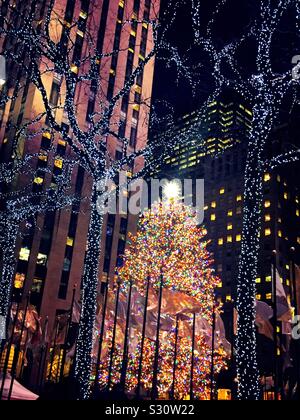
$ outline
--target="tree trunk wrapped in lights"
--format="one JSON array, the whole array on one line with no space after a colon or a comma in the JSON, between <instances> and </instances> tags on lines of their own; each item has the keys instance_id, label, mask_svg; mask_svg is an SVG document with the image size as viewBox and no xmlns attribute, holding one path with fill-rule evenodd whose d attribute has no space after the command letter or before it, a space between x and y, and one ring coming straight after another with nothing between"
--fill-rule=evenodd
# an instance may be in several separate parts
<instances>
[{"instance_id":1,"label":"tree trunk wrapped in lights","mask_svg":"<svg viewBox=\"0 0 300 420\"><path fill-rule=\"evenodd\" d=\"M269 159L266 158L267 149L270 144L272 130L280 119L280 112L283 106L283 102L290 94L292 108L297 96L300 78L292 76L297 72L292 71L291 61L293 54L289 57L283 47L281 51L276 51L277 55L280 59L280 66L275 62L275 48L280 43L274 39L283 33L281 26L284 16L291 12L295 17L296 27L292 28L295 44L299 43L299 4L298 0L274 1L260 0L248 10L253 14L253 21L236 37L220 46L218 36L215 37L215 31L218 26L218 19L222 17L222 13L229 4L228 0L220 0L214 9L211 18L201 30L201 36L197 38L197 43L209 57L209 63L213 66L209 70L217 87L221 91L229 89L239 94L253 111L253 120L247 145L243 205L243 233L239 263L237 307L238 315L237 359L238 398L244 400L257 400L260 396L255 329L255 309L256 283L260 245L261 222L263 191L262 185L264 172L275 169L281 165L296 162L300 157L299 147L290 145L290 150ZM254 43L256 48L253 56L249 55L246 66L240 53L243 48L252 50ZM282 64L286 65L285 70Z\"/></svg>"},{"instance_id":2,"label":"tree trunk wrapped in lights","mask_svg":"<svg viewBox=\"0 0 300 420\"><path fill-rule=\"evenodd\" d=\"M10 300L16 261L15 255L16 249L16 244L18 236L19 225L12 220L8 220L5 218L1 219L0 225L2 232L3 237L1 237L1 268L0 291L0 315L6 318L9 310Z\"/></svg>"},{"instance_id":3,"label":"tree trunk wrapped in lights","mask_svg":"<svg viewBox=\"0 0 300 420\"><path fill-rule=\"evenodd\" d=\"M90 383L90 371L93 340L94 321L96 314L98 287L98 273L99 257L101 250L101 243L103 219L104 215L103 208L98 204L102 201L101 192L98 184L93 186L93 191L91 201L91 212L87 243L87 248L85 256L84 271L82 279L82 302L81 315L79 327L79 332L76 349L76 360L75 373L78 380L81 399L86 399L88 395Z\"/></svg>"},{"instance_id":4,"label":"tree trunk wrapped in lights","mask_svg":"<svg viewBox=\"0 0 300 420\"><path fill-rule=\"evenodd\" d=\"M145 391L153 392L153 381L155 377L156 398L169 398L174 388L174 398L182 399L189 395L191 387L192 339L193 311L207 326L206 334L211 335L208 340L198 323L195 332L193 382L192 386L194 397L207 400L210 388L212 349L211 342L214 299L214 289L219 281L212 268L212 258L207 249L208 242L204 239L206 232L203 227L198 227L193 209L172 200L155 205L141 216L136 236L131 235L129 246L125 253L124 264L117 274L122 283L121 287L124 297L128 294L129 286L132 282L135 293L131 311L128 351L128 363L125 382L127 391L134 391L138 385L139 367L142 354L142 365L141 384ZM113 376L110 384L117 387L121 379L125 319L119 319L113 355ZM100 367L99 384L104 390L107 386L109 364L111 352L112 321L107 320L107 329L104 342L104 349ZM226 351L219 342L214 353L214 368L216 374L226 367ZM144 340L142 336L142 325L143 311L136 303L147 293L148 279L150 280L150 291L147 306L147 325ZM175 362L176 320L179 316L178 340ZM155 334L158 326L158 338Z\"/></svg>"},{"instance_id":5,"label":"tree trunk wrapped in lights","mask_svg":"<svg viewBox=\"0 0 300 420\"><path fill-rule=\"evenodd\" d=\"M257 360L257 348L255 323L256 291L256 284L254 280L258 277L258 261L260 246L261 223L263 200L263 185L264 161L262 156L267 136L263 134L265 129L269 133L271 128L269 113L263 121L261 118L261 111L266 113L270 105L267 103L262 103L259 110L254 109L253 127L251 134L245 171L244 203L243 208L243 237L239 267L238 282L238 293L237 304L239 320L238 322L237 349L237 364L239 384L239 391L242 399L254 399L258 398L260 393L259 386L259 374Z\"/></svg>"}]
</instances>

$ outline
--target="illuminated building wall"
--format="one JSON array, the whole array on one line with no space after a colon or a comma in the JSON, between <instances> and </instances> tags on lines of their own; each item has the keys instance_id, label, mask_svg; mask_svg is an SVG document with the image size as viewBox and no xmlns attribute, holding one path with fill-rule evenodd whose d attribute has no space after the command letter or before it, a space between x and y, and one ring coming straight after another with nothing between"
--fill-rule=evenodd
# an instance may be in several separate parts
<instances>
[{"instance_id":1,"label":"illuminated building wall","mask_svg":"<svg viewBox=\"0 0 300 420\"><path fill-rule=\"evenodd\" d=\"M91 40L99 54L117 52L107 56L97 63L101 87L101 91L93 84L78 87L76 94L76 103L79 126L84 130L88 130L93 112L101 112L103 103L108 101L124 84L136 66L143 61L153 46L151 27L145 23L136 24L136 20L149 20L158 10L160 1L146 0L80 0L56 0L51 32L54 41L64 41L64 28L72 26L77 21L71 34L74 47L71 68L75 75L80 75L82 63L81 58ZM80 299L80 286L86 246L86 238L89 220L89 212L87 201L79 205L75 203L71 209L42 214L37 217L36 226L29 223L23 226L24 235L19 241L14 292L14 298L18 299L31 291L31 303L37 306L43 319L50 317L50 330L53 325L55 315L66 311L70 306L73 286L77 284L77 298ZM121 137L126 135L130 140L129 150L142 148L148 137L148 108L151 96L154 64L153 59L145 68L128 95L124 96L116 108L112 122L119 125L119 133ZM65 158L70 156L72 152L66 142L52 132L46 117L41 122L45 131L41 137L30 142L23 138L18 145L19 154L25 154L31 152L40 153L36 162L37 174L34 180L32 190L38 192L47 187L55 188L55 176L61 173ZM43 109L41 98L34 86L26 82L21 95L2 110L0 138L1 151L0 156L2 162L13 160L12 149L15 131L9 121L20 126ZM135 228L135 218L110 215L105 222L103 232L103 251L99 267L99 284L113 278L118 256L124 252L127 233ZM43 76L49 100L52 106L63 105L65 97L64 84L58 72L52 72ZM83 196L89 196L91 180L80 166L73 173L73 190ZM110 155L119 160L122 155L122 142L113 137L107 137L106 142ZM16 80L24 80L20 67L9 73L9 80L5 88L13 92ZM56 109L56 121L68 132L72 131L62 109ZM45 1L40 1L36 13L38 19L44 19ZM16 7L26 9L25 1L16 2ZM21 186L28 181L22 176L19 181ZM52 161L50 174L45 172L45 167L49 167ZM57 16L63 23L63 27L57 24ZM133 21L127 25L124 31L124 21ZM3 48L12 40L5 40ZM55 150L50 150L51 144L55 145Z\"/></svg>"},{"instance_id":2,"label":"illuminated building wall","mask_svg":"<svg viewBox=\"0 0 300 420\"><path fill-rule=\"evenodd\" d=\"M184 147L177 146L174 153L165 162L175 169L183 170L194 167L201 162L202 158L207 155L216 155L235 145L240 144L244 138L248 136L252 122L252 113L249 107L242 103L238 97L228 93L223 95L215 101L210 104L208 108L203 126L203 130L205 139L205 148L199 148L196 142L194 146L188 145ZM178 132L185 133L194 124L198 124L200 121L196 110L180 119L178 123Z\"/></svg>"},{"instance_id":3,"label":"illuminated building wall","mask_svg":"<svg viewBox=\"0 0 300 420\"><path fill-rule=\"evenodd\" d=\"M176 154L169 157L160 171L160 177L186 179L184 178L204 179L205 185L205 218L204 223L207 229L207 238L211 241L209 248L214 255L216 272L221 279L217 294L223 302L230 302L235 299L238 268L238 259L240 254L242 234L244 173L247 149L247 133L249 133L251 109L239 102L230 101L229 105L225 106L223 100L214 102L210 107L208 112L209 132L219 131L219 136L214 136L215 141L211 142L210 134L205 141L205 151L197 149L197 146L178 148ZM277 250L277 266L287 293L291 293L291 280L289 263L291 246L296 248L296 255L300 256L300 193L290 172L284 168L277 172L264 173L264 198L259 275L257 281L257 298L271 303L272 282L271 277L271 262L272 250ZM284 142L288 142L288 133L278 129L273 132L274 139L272 147L278 153ZM186 130L189 125L195 123L196 112L182 119L178 124L178 130ZM230 110L231 120L230 129L222 137L224 109ZM226 147L222 149L224 138L232 139Z\"/></svg>"}]
</instances>

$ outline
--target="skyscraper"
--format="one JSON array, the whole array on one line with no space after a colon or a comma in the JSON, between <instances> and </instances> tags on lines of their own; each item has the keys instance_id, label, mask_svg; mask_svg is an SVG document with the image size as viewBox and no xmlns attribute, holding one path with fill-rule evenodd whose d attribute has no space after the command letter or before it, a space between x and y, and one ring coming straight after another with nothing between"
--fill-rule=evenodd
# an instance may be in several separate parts
<instances>
[{"instance_id":1,"label":"skyscraper","mask_svg":"<svg viewBox=\"0 0 300 420\"><path fill-rule=\"evenodd\" d=\"M87 131L103 110L103 104L107 104L123 88L137 66L142 63L153 46L153 36L149 20L158 14L159 1L143 0L80 0L56 0L50 18L50 37L61 49L62 53L68 53L70 58L70 70L77 79L86 70L84 58L91 50L97 58L93 62L96 77L90 81L77 84L73 102L80 129ZM73 286L77 285L76 298L80 300L80 286L85 254L89 214L88 202L84 201L80 204L74 203L69 209L58 211L49 210L44 214L40 214L22 225L16 253L17 260L13 293L14 300L19 300L31 291L31 303L36 306L43 320L48 316L50 321L49 328L53 329L55 317L70 308ZM64 139L53 132L47 115L43 115L39 120L41 135L32 137L25 135L20 136L16 147L16 130L44 111L40 94L32 82L25 77L21 66L7 62L8 76L5 92L15 96L1 111L1 162L13 162L17 155L37 154L35 161L36 171L31 190L39 194L47 188L57 188L57 177L62 174L65 163L73 154L70 147ZM137 76L134 84L128 94L120 96L112 120L114 125L118 127L118 138L107 136L105 140L108 153L113 160L122 158L124 145L120 139L126 136L129 140L128 150L137 150L146 144L148 133L148 112L151 95L154 64L152 59ZM124 252L128 230L134 230L135 218L125 215L109 215L105 220L102 242L103 253L99 265L99 285L113 279L115 268L118 264L118 256ZM55 120L72 138L72 131L64 111L66 100L66 87L58 66L47 71L51 64L45 60L40 60L40 66L48 100L55 115ZM13 27L20 28L28 16L37 31L47 20L48 1L33 2L17 1L14 8L10 2L2 2L2 15ZM83 197L88 197L90 193L90 179L83 166L77 166L73 174L73 192ZM15 53L20 53L13 37L2 37L0 47ZM25 47L22 53L23 64L27 60L29 52ZM19 176L19 184L26 184L26 177ZM132 174L135 168L130 168L128 176ZM15 188L3 184L2 188Z\"/></svg>"},{"instance_id":2,"label":"skyscraper","mask_svg":"<svg viewBox=\"0 0 300 420\"><path fill-rule=\"evenodd\" d=\"M247 151L247 141L251 126L252 109L237 98L217 100L208 107L206 134L204 144L178 147L175 156L168 157L159 175L163 177L185 179L204 179L205 189L205 215L204 224L207 230L207 238L210 242L209 248L213 254L216 272L221 279L217 292L218 298L225 303L235 299L238 273L238 264L242 239L244 173ZM279 170L266 171L264 175L264 199L262 213L261 249L259 257L259 272L257 280L257 299L272 303L272 251L277 250L277 268L288 296L291 296L290 248L294 247L298 256L300 249L300 230L299 223L300 211L299 190L289 170L284 167ZM272 150L267 151L271 156L281 151L290 140L286 127L281 127L274 130L273 135ZM196 122L197 111L179 121L178 130L183 132Z\"/></svg>"}]
</instances>

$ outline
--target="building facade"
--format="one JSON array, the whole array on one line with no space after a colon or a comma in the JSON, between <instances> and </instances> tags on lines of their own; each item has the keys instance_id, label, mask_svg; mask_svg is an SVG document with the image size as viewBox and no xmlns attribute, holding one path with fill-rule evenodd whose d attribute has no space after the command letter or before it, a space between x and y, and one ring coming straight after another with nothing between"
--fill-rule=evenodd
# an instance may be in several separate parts
<instances>
[{"instance_id":1,"label":"building facade","mask_svg":"<svg viewBox=\"0 0 300 420\"><path fill-rule=\"evenodd\" d=\"M205 189L205 215L204 224L207 230L208 248L212 252L216 272L220 279L217 295L222 302L230 304L236 297L238 272L238 263L241 250L243 213L244 172L247 153L247 140L251 126L252 113L250 108L236 97L226 95L209 106L207 116L208 134L202 147L178 147L174 155L167 158L164 165L160 170L160 176L177 179L204 179ZM293 246L296 251L295 256L299 261L300 253L300 198L299 186L292 175L295 169L283 168L277 171L264 173L264 198L262 214L261 249L259 260L259 274L257 280L257 299L272 303L272 251L276 249L277 268L289 299L291 295L291 283L290 250ZM282 128L274 130L272 144L268 152L271 156L281 151L288 139L287 131ZM197 112L184 117L178 124L178 130L186 130L188 126L197 122Z\"/></svg>"},{"instance_id":2,"label":"building facade","mask_svg":"<svg viewBox=\"0 0 300 420\"><path fill-rule=\"evenodd\" d=\"M62 51L71 51L70 68L76 78L86 71L84 59L92 50L97 58L94 63L97 75L95 79L77 84L74 101L79 128L87 131L110 101L124 86L134 71L145 59L153 47L152 28L147 22L158 14L159 1L145 0L56 0L50 20L50 36L53 41L61 43ZM40 214L22 225L16 255L17 260L13 293L14 300L24 299L30 290L30 301L38 310L43 322L49 316L49 330L53 330L56 316L70 309L74 286L76 290L76 299L80 301L80 286L84 263L89 216L88 199L67 209ZM21 66L7 62L7 80L3 91L16 97L1 108L0 157L2 163L13 162L16 151L20 157L32 152L38 155L35 161L35 176L32 183L32 191L38 193L48 188L56 188L57 179L62 173L65 161L72 158L73 153L65 140L53 131L45 114L39 121L41 133L30 138L25 135L18 138L17 148L15 142L16 129L43 112L43 105L40 94L31 81L25 78ZM124 138L129 138L128 151L135 151L145 146L148 136L148 111L151 98L154 63L152 59L138 75L129 93L120 96L112 118L112 124L118 127L118 136L108 136L104 139L110 157L116 161L123 156ZM135 218L128 216L110 215L105 219L102 242L102 255L99 264L99 293L102 285L114 278L119 255L124 252L128 231L135 229ZM60 75L59 69L45 70L48 63L41 60L40 64L48 100L55 114L55 120L72 138L72 129L64 111L66 96L65 82ZM17 0L13 9L11 2L2 2L2 17L16 27L21 27L29 12L33 16L31 25L42 25L47 17L48 1L27 2ZM82 197L88 197L91 189L91 179L82 166L76 166L72 178L72 191ZM18 47L11 38L1 37L1 50L17 51ZM18 181L19 185L25 185L29 180L21 175ZM2 190L13 190L14 186L1 184ZM27 57L25 47L22 55L26 63ZM30 11L30 4L34 4L35 9ZM134 172L134 168L129 168L129 175ZM17 91L18 82L23 87Z\"/></svg>"}]
</instances>

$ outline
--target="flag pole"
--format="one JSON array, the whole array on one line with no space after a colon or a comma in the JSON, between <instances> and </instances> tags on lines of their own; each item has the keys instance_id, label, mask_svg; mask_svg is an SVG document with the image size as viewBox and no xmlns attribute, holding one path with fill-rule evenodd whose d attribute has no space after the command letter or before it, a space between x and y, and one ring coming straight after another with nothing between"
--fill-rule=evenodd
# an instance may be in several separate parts
<instances>
[{"instance_id":1,"label":"flag pole","mask_svg":"<svg viewBox=\"0 0 300 420\"><path fill-rule=\"evenodd\" d=\"M178 342L179 324L179 316L177 313L176 318L175 337L174 359L173 366L173 376L172 380L171 399L174 400L175 398L175 391L176 373L177 356L178 346Z\"/></svg>"},{"instance_id":2,"label":"flag pole","mask_svg":"<svg viewBox=\"0 0 300 420\"><path fill-rule=\"evenodd\" d=\"M210 382L211 380L210 398L212 400L214 400L214 361L215 341L215 332L216 322L215 303L215 298L213 295L213 303L212 330L212 336L211 355L211 369Z\"/></svg>"},{"instance_id":3,"label":"flag pole","mask_svg":"<svg viewBox=\"0 0 300 420\"><path fill-rule=\"evenodd\" d=\"M295 310L294 314L295 316L299 315L299 308L300 302L298 302L297 289L296 279L296 275L295 248L291 246L290 252L291 258L290 267L292 284L293 294L293 302ZM299 340L294 340L295 348L296 349L295 353L295 363L297 382L297 391L298 399L300 399L300 359L299 350L300 352Z\"/></svg>"},{"instance_id":4,"label":"flag pole","mask_svg":"<svg viewBox=\"0 0 300 420\"><path fill-rule=\"evenodd\" d=\"M160 342L159 337L160 333L160 329L161 313L162 305L163 283L163 275L161 272L159 295L158 313L157 326L156 336L155 349L155 353L153 369L153 378L152 382L151 399L155 401L158 397L158 378L159 356L159 348Z\"/></svg>"},{"instance_id":5,"label":"flag pole","mask_svg":"<svg viewBox=\"0 0 300 420\"><path fill-rule=\"evenodd\" d=\"M102 349L104 335L105 323L106 313L108 298L109 283L107 282L105 290L102 318L100 335L99 338L99 343L97 359L96 366L96 371L94 385L94 394L98 388L98 383L100 368Z\"/></svg>"},{"instance_id":6,"label":"flag pole","mask_svg":"<svg viewBox=\"0 0 300 420\"><path fill-rule=\"evenodd\" d=\"M30 299L30 292L29 292L26 300L26 304L23 317L20 335L20 338L16 347L16 350L14 354L13 364L11 374L11 381L7 400L10 400L12 394L14 382L15 379L19 356L22 343L22 339L25 327L26 322L26 318L28 310Z\"/></svg>"},{"instance_id":7,"label":"flag pole","mask_svg":"<svg viewBox=\"0 0 300 420\"><path fill-rule=\"evenodd\" d=\"M2 374L3 374L0 392L0 400L2 400L2 399L5 383L8 367L10 354L14 337L15 330L18 317L20 308L20 302L18 302L16 309L16 313L13 322L11 336L9 340L6 352L3 370Z\"/></svg>"},{"instance_id":8,"label":"flag pole","mask_svg":"<svg viewBox=\"0 0 300 420\"><path fill-rule=\"evenodd\" d=\"M55 334L53 346L53 351L51 356L51 360L49 372L48 376L47 381L50 382L52 374L52 372L55 356L56 347L57 339L58 335L59 325L60 316L59 315L56 319L55 324ZM51 346L50 347L51 349Z\"/></svg>"},{"instance_id":9,"label":"flag pole","mask_svg":"<svg viewBox=\"0 0 300 420\"><path fill-rule=\"evenodd\" d=\"M274 332L273 330L274 338L274 397L277 402L278 398L278 370L277 349L278 351L277 344L277 337L278 339L277 328L278 324L277 317L278 319L277 312L277 296L276 292L277 288L276 263L277 263L276 258L277 253L274 249L272 254L273 258L272 273L273 294L272 292L273 304L273 308L274 328Z\"/></svg>"},{"instance_id":10,"label":"flag pole","mask_svg":"<svg viewBox=\"0 0 300 420\"><path fill-rule=\"evenodd\" d=\"M194 379L194 362L195 344L195 340L196 322L196 314L194 311L193 316L193 323L192 342L192 348L191 363L191 367L190 386L190 400L193 400L194 398L194 383L193 385Z\"/></svg>"},{"instance_id":11,"label":"flag pole","mask_svg":"<svg viewBox=\"0 0 300 420\"><path fill-rule=\"evenodd\" d=\"M148 276L147 279L147 285L145 299L144 309L143 322L142 331L141 348L141 352L139 360L138 379L137 387L136 392L136 398L139 399L140 397L141 378L142 372L143 355L145 342L146 327L147 321L147 312L149 296L150 280L150 276Z\"/></svg>"},{"instance_id":12,"label":"flag pole","mask_svg":"<svg viewBox=\"0 0 300 420\"><path fill-rule=\"evenodd\" d=\"M296 276L295 257L295 248L291 246L290 253L291 258L290 263L290 268L292 283L293 296L293 300L295 311L295 315L298 315L298 305L300 302L297 301L297 295Z\"/></svg>"},{"instance_id":13,"label":"flag pole","mask_svg":"<svg viewBox=\"0 0 300 420\"><path fill-rule=\"evenodd\" d=\"M43 380L46 356L46 345L45 341L46 337L45 338L45 333L47 330L47 328L49 320L48 315L45 320L44 328L43 333L43 341L41 346L40 355L39 366L37 374L37 388L40 392L41 386L42 380Z\"/></svg>"},{"instance_id":14,"label":"flag pole","mask_svg":"<svg viewBox=\"0 0 300 420\"><path fill-rule=\"evenodd\" d=\"M41 368L40 377L38 385L38 389L41 394L41 390L43 389L44 383L45 377L44 379L45 373L45 368L47 360L47 355L49 347L49 345L47 342L42 348L42 353Z\"/></svg>"},{"instance_id":15,"label":"flag pole","mask_svg":"<svg viewBox=\"0 0 300 420\"><path fill-rule=\"evenodd\" d=\"M121 282L118 278L117 285L117 290L115 306L115 310L114 323L113 330L112 343L110 355L110 361L109 366L108 377L107 390L110 391L112 377L113 359L114 355L114 351L116 336L117 321L118 315L118 308L119 304L120 290Z\"/></svg>"},{"instance_id":16,"label":"flag pole","mask_svg":"<svg viewBox=\"0 0 300 420\"><path fill-rule=\"evenodd\" d=\"M20 375L18 376L21 378L23 378L23 373L25 362L27 350L27 346L29 338L29 331L27 328L26 332L24 348L24 350L21 361Z\"/></svg>"},{"instance_id":17,"label":"flag pole","mask_svg":"<svg viewBox=\"0 0 300 420\"><path fill-rule=\"evenodd\" d=\"M120 383L121 391L125 392L126 383L126 379L128 364L128 341L129 329L131 314L131 306L132 290L133 282L130 278L129 287L128 297L127 310L126 318L125 333L124 339L123 356Z\"/></svg>"},{"instance_id":18,"label":"flag pole","mask_svg":"<svg viewBox=\"0 0 300 420\"><path fill-rule=\"evenodd\" d=\"M72 325L74 307L75 301L75 296L77 287L76 283L73 288L71 305L69 315L65 336L65 339L63 347L63 352L60 370L60 375L59 382L63 382L65 364L66 362L67 348L69 337L70 330Z\"/></svg>"}]
</instances>

